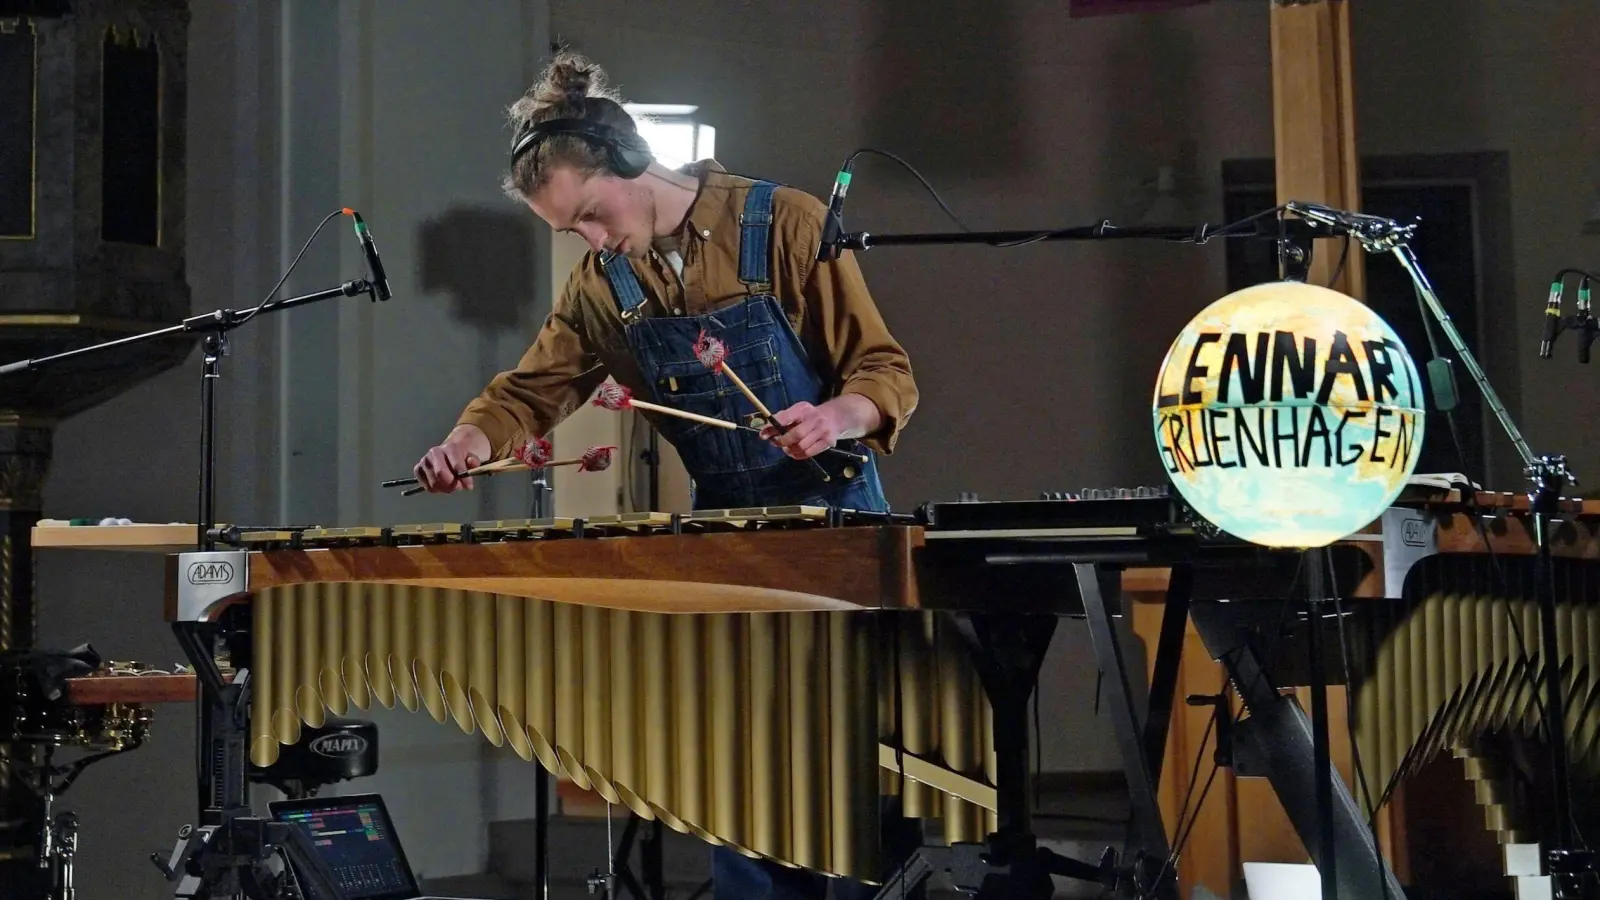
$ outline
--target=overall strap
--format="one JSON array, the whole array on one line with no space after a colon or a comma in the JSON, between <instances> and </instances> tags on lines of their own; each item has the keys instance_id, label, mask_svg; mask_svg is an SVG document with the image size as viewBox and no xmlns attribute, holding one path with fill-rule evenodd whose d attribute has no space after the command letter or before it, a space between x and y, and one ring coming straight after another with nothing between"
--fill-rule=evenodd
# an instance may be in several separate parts
<instances>
[{"instance_id":1,"label":"overall strap","mask_svg":"<svg viewBox=\"0 0 1600 900\"><path fill-rule=\"evenodd\" d=\"M772 182L758 181L749 190L745 206L740 218L741 230L739 277L741 281L750 286L770 287L771 282L769 271L770 243L770 227L772 220L773 195L778 185Z\"/></svg>"},{"instance_id":2,"label":"overall strap","mask_svg":"<svg viewBox=\"0 0 1600 900\"><path fill-rule=\"evenodd\" d=\"M627 257L609 253L601 254L600 259L621 311L621 315L624 321L629 321L638 315L638 311L645 301L642 289Z\"/></svg>"}]
</instances>

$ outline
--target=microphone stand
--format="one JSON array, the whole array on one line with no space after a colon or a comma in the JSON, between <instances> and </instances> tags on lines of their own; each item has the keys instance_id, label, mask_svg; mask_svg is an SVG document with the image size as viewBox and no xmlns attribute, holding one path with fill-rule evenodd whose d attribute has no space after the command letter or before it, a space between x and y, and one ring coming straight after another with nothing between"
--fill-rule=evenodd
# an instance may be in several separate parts
<instances>
[{"instance_id":1,"label":"microphone stand","mask_svg":"<svg viewBox=\"0 0 1600 900\"><path fill-rule=\"evenodd\" d=\"M205 551L215 550L215 386L220 378L220 359L227 353L227 334L257 316L301 306L335 297L371 294L376 301L376 289L371 282L359 279L346 282L338 287L280 301L242 312L230 309L221 309L187 318L177 325L46 356L0 365L0 376L32 371L57 363L130 344L185 335L203 334L200 436L200 478L197 503L198 509L197 547Z\"/></svg>"},{"instance_id":2,"label":"microphone stand","mask_svg":"<svg viewBox=\"0 0 1600 900\"><path fill-rule=\"evenodd\" d=\"M818 252L818 260L833 259L845 249L862 251L881 246L916 246L966 244L1012 247L1041 242L1096 240L1155 240L1199 244L1214 238L1270 239L1276 242L1280 278L1305 282L1311 262L1313 238L1336 236L1320 232L1317 219L1278 216L1274 221L1262 214L1242 222L1220 226L1116 226L1109 219L1090 226L1038 230L972 231L873 235L865 231L843 233L841 204L830 204ZM1319 860L1325 898L1336 898L1333 796L1333 768L1330 761L1325 681L1319 665L1314 665L1312 726L1316 777L1314 792L1319 835L1314 848L1309 840L1307 849ZM1041 858L1013 864L1009 873L990 878L1011 885L993 884L997 891L1020 888L1029 891L1038 866L1069 877L1137 884L1145 873L1135 867L1124 872L1105 858L1098 867L1091 867L1038 848ZM911 864L876 896L888 900L909 886L921 883L931 873L930 850L925 847ZM1313 643L1319 638L1323 586L1321 556L1308 554L1313 565L1308 614ZM991 834L990 845L1003 840L1031 840L1031 836ZM1392 878L1373 846L1380 879ZM1171 881L1148 886L1163 893L1175 890ZM979 900L992 897L990 880L978 892ZM1305 204L1291 204L1278 209L1305 213ZM1042 884L1026 897L1047 897ZM1454 341L1459 344L1459 335L1449 328Z\"/></svg>"},{"instance_id":3,"label":"microphone stand","mask_svg":"<svg viewBox=\"0 0 1600 900\"><path fill-rule=\"evenodd\" d=\"M1268 233L1259 225L1246 232L1227 232L1224 226L1119 226L1106 219L1094 225L1054 229L883 234L877 235L864 231L840 234L836 240L823 239L825 247L862 251L881 246L908 246L966 244L981 244L1002 247L1067 240L1113 240L1117 239L1164 240L1176 242L1201 243L1215 237L1279 237ZM1298 231L1299 223L1295 220L1284 220L1289 229Z\"/></svg>"},{"instance_id":4,"label":"microphone stand","mask_svg":"<svg viewBox=\"0 0 1600 900\"><path fill-rule=\"evenodd\" d=\"M1108 219L1094 225L1029 231L1019 230L876 234L865 231L843 233L838 216L831 211L826 218L817 260L835 259L844 249L864 251L875 247L977 244L1006 248L1042 242L1114 240L1157 240L1178 243L1202 244L1214 238L1235 239L1265 239L1276 241L1281 276L1286 280L1305 281L1312 259L1312 239L1318 236L1307 221L1279 217L1271 228L1264 217L1250 223L1250 229L1240 229L1240 225L1154 226L1117 226Z\"/></svg>"},{"instance_id":5,"label":"microphone stand","mask_svg":"<svg viewBox=\"0 0 1600 900\"><path fill-rule=\"evenodd\" d=\"M279 878L264 867L274 854L282 854L293 872L282 877L305 879L312 896L337 897L333 875L296 824L265 821L254 816L247 797L248 772L247 739L251 678L249 666L237 668L233 680L225 684L215 658L218 638L237 636L233 624L216 621L173 621L173 631L195 671L199 685L197 741L201 756L198 782L201 826L182 825L176 845L168 860L151 853L152 860L168 881L178 882L174 895L185 900L244 894L254 900L266 900L278 894L273 883ZM330 298L369 294L375 303L381 293L374 283L360 278L332 288L241 311L222 309L185 319L172 326L47 356L0 365L0 384L5 376L26 372L132 343L202 334L202 360L197 545L202 553L214 553L219 539L215 521L216 389L229 333L260 315L299 307Z\"/></svg>"},{"instance_id":6,"label":"microphone stand","mask_svg":"<svg viewBox=\"0 0 1600 900\"><path fill-rule=\"evenodd\" d=\"M1576 845L1569 784L1569 763L1566 731L1550 533L1551 521L1559 512L1560 494L1568 482L1577 483L1564 455L1550 454L1535 456L1438 298L1408 243L1416 227L1376 217L1291 201L1286 208L1316 225L1359 241L1368 253L1393 253L1412 280L1422 300L1439 325L1520 456L1532 488L1528 491L1536 552L1535 595L1540 617L1540 657L1543 664L1544 722L1549 745L1554 804L1554 816L1545 860L1555 899L1566 900L1582 897L1585 880L1596 871L1593 851Z\"/></svg>"}]
</instances>

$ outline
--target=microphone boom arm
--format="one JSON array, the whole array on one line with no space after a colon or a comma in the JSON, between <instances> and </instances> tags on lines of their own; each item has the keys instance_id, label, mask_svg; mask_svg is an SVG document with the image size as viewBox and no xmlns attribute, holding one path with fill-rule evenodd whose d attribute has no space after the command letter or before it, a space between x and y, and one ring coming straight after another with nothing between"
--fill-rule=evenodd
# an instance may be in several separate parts
<instances>
[{"instance_id":1,"label":"microphone boom arm","mask_svg":"<svg viewBox=\"0 0 1600 900\"><path fill-rule=\"evenodd\" d=\"M228 308L190 317L175 325L38 358L21 360L0 366L0 377L32 371L67 360L135 343L189 334L203 334L200 442L200 482L198 494L197 548L207 551L215 549L215 387L220 377L220 359L226 353L227 334L260 314L280 311L336 297L374 293L374 286L363 278L344 282L338 287L266 304L242 312Z\"/></svg>"},{"instance_id":2,"label":"microphone boom arm","mask_svg":"<svg viewBox=\"0 0 1600 900\"><path fill-rule=\"evenodd\" d=\"M1392 253L1409 276L1424 304L1437 321L1452 349L1463 362L1477 387L1516 449L1525 467L1530 469L1539 463L1517 426L1506 409L1436 294L1409 244L1417 227L1415 223L1403 224L1381 217L1344 211L1299 201L1289 201L1284 207L1317 226L1325 227L1332 234L1344 234L1356 241L1369 253Z\"/></svg>"}]
</instances>

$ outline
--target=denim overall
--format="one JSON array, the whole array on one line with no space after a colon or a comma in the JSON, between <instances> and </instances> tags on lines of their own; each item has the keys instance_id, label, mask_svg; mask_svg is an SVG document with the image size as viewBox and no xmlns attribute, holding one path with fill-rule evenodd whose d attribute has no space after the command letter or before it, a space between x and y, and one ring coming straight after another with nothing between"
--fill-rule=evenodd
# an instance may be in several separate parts
<instances>
[{"instance_id":1,"label":"denim overall","mask_svg":"<svg viewBox=\"0 0 1600 900\"><path fill-rule=\"evenodd\" d=\"M801 400L819 406L826 400L824 385L771 290L769 266L772 199L776 184L758 181L749 193L741 220L739 276L750 292L744 300L712 313L695 316L643 316L640 310L646 299L626 257L611 257L604 266L624 320L626 338L657 404L747 425L759 412L727 375L709 369L695 356L694 345L702 330L723 342L727 352L725 363L774 415ZM874 511L888 510L873 453L859 442L849 442L849 449L868 458L865 464L838 454L822 453L808 461L795 461L774 444L749 431L724 429L676 417L661 416L659 431L674 445L691 477L697 510L802 504Z\"/></svg>"},{"instance_id":2,"label":"denim overall","mask_svg":"<svg viewBox=\"0 0 1600 900\"><path fill-rule=\"evenodd\" d=\"M728 351L724 362L774 414L802 401L818 406L825 400L823 384L772 292L769 276L770 228L775 183L757 182L750 190L740 221L739 277L750 293L739 303L699 316L642 316L645 297L627 257L603 257L607 276L621 311L626 337L656 403L728 421L747 423L760 413L726 375L707 369L693 351L701 331L721 340ZM888 511L873 453L859 442L849 442L847 448L868 458L865 464L838 454L822 453L807 461L795 461L772 443L749 431L725 429L663 415L658 429L675 447L692 479L695 510L790 505L817 505L878 512ZM827 880L818 874L750 859L725 847L713 848L713 900L822 900ZM840 881L835 886L835 897L873 897L877 890L860 883Z\"/></svg>"}]
</instances>

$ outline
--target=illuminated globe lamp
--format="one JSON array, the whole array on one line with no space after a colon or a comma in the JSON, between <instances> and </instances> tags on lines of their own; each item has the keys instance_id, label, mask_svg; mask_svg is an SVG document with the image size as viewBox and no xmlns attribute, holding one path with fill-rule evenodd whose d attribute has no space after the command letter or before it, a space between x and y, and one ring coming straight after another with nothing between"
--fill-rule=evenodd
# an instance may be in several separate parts
<instances>
[{"instance_id":1,"label":"illuminated globe lamp","mask_svg":"<svg viewBox=\"0 0 1600 900\"><path fill-rule=\"evenodd\" d=\"M1326 546L1368 526L1394 502L1412 475L1423 442L1425 413L1417 367L1393 329L1368 306L1338 291L1298 282L1270 282L1234 292L1205 307L1175 338L1162 364L1154 393L1153 426L1159 452L1173 486L1195 511L1224 532L1256 545L1305 549Z\"/></svg>"}]
</instances>

